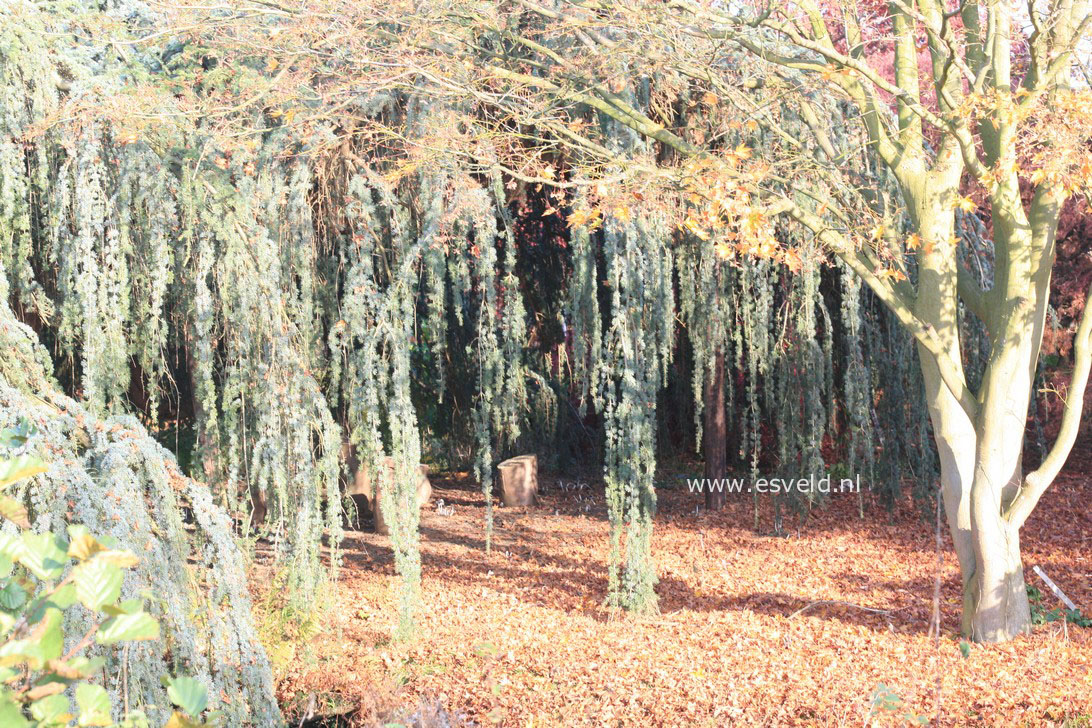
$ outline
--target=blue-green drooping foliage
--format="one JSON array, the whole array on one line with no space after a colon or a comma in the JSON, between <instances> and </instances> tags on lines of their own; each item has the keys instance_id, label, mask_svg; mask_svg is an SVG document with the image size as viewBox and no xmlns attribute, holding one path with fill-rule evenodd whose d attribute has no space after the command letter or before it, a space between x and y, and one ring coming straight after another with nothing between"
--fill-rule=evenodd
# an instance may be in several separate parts
<instances>
[{"instance_id":1,"label":"blue-green drooping foliage","mask_svg":"<svg viewBox=\"0 0 1092 728\"><path fill-rule=\"evenodd\" d=\"M54 384L76 398L90 417L171 425L194 435L176 453L208 490L190 499L225 509L241 538L266 538L294 601L305 605L338 569L348 460L367 472L378 491L401 584L399 634L410 635L420 603L421 565L415 473L444 437L483 489L485 549L492 547L495 462L519 449L543 448L565 421L592 442L585 455L605 476L610 536L608 604L639 612L656 609L652 532L656 508L657 434L666 418L656 407L669 381L682 379L693 400L696 447L701 444L706 385L718 356L724 361L732 464L755 475L798 477L843 465L891 506L909 474L927 484L935 467L913 343L849 271L829 266L790 223L777 229L782 243L805 253L798 271L767 259L723 257L712 242L679 229L686 201L615 207L591 194L600 184L582 171L578 145L561 154L545 126L527 156L555 155L549 179L534 170L519 173L473 121L491 112L408 83L357 95L299 125L260 92L235 108L197 117L175 95L268 81L274 67L262 58L219 67L214 50L155 33L159 17L139 2L124 3L114 30L143 41L124 54L105 41L64 30L98 9L61 9L15 0L21 22L0 26L0 282L16 318L34 325L43 378L4 366L7 385L25 391ZM662 152L654 143L576 103L566 112L598 135L619 178ZM546 198L565 235L522 238L529 197ZM833 150L874 176L874 162L836 122L829 133ZM774 498L774 530L781 533L787 508L802 514L822 502L819 493ZM988 260L983 231L971 218L960 225L970 264ZM641 77L626 92L626 102L652 114L658 78ZM746 145L759 156L778 140L761 129L729 132L723 143ZM531 248L556 252L556 280L541 283ZM536 289L568 303L550 322L533 304ZM161 89L153 113L117 111L152 87ZM414 142L449 125L450 151ZM129 486L160 488L162 474L153 467ZM596 219L571 222L574 209L602 203ZM969 352L988 350L981 328L968 332ZM782 125L806 126L796 111L781 109ZM853 109L831 101L825 109L835 121ZM472 155L453 143L473 138Z\"/></svg>"}]
</instances>

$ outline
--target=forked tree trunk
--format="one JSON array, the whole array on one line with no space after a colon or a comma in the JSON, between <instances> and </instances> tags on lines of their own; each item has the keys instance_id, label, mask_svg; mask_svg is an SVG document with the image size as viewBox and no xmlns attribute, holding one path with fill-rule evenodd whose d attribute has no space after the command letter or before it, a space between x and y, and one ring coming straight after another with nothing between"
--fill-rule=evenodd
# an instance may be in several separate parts
<instances>
[{"instance_id":1,"label":"forked tree trunk","mask_svg":"<svg viewBox=\"0 0 1092 728\"><path fill-rule=\"evenodd\" d=\"M919 343L918 350L926 396L940 467L940 489L948 522L962 577L963 593L969 594L976 565L970 510L977 438L974 424L942 380L938 365L930 353ZM938 245L950 238L954 227L954 213L941 201L959 178L953 173L948 185L932 191L920 190L907 196L908 207L914 213L914 222L924 243L915 315L933 327L954 363L961 365L957 300L958 270ZM964 632L970 626L967 618L973 607L966 597L963 604Z\"/></svg>"},{"instance_id":2,"label":"forked tree trunk","mask_svg":"<svg viewBox=\"0 0 1092 728\"><path fill-rule=\"evenodd\" d=\"M978 438L971 510L976 559L975 589L969 635L978 642L1003 642L1031 629L1031 617L1020 552L1019 519L1013 520L1006 515L1023 479L1021 454L1024 446L1027 416L1034 390L1034 378L1046 318L1060 202L1039 194L1033 203L1028 217L1024 219L1019 187L1013 182L998 187L993 194L994 238L1009 255L1000 261L996 286L1004 307L992 323L994 343L979 394L981 404L977 425Z\"/></svg>"},{"instance_id":3,"label":"forked tree trunk","mask_svg":"<svg viewBox=\"0 0 1092 728\"><path fill-rule=\"evenodd\" d=\"M707 510L718 510L723 507L726 499L723 487L727 464L727 418L725 408L725 367L723 350L719 347L715 353L712 365L706 375L704 397L703 447L705 462L705 476L706 480L705 503ZM714 481L719 487L713 488Z\"/></svg>"},{"instance_id":4,"label":"forked tree trunk","mask_svg":"<svg viewBox=\"0 0 1092 728\"><path fill-rule=\"evenodd\" d=\"M1016 345L994 356L983 383L982 408L979 419L975 472L971 495L971 517L976 567L969 600L972 612L964 618L965 635L979 642L1004 642L1029 630L1031 626L1030 606L1027 597L1020 551L1019 530L1003 517L1006 495L1012 482L1021 476L1021 454L1032 381L1021 362L1028 353ZM1030 332L1021 338L1030 338Z\"/></svg>"},{"instance_id":5,"label":"forked tree trunk","mask_svg":"<svg viewBox=\"0 0 1092 728\"><path fill-rule=\"evenodd\" d=\"M1009 511L1024 481L1022 459L1027 415L1034 389L1034 377L1045 323L1056 228L1057 205L1037 204L1028 224L1023 222L1019 189L1013 184L996 190L993 197L995 244L1007 253L998 260L994 296L1001 304L984 313L993 343L977 399L977 410L973 421L942 382L936 360L919 348L940 461L944 499L963 578L963 635L980 642L1001 642L1019 635L1032 628L1020 549L1020 519ZM931 258L924 254L916 315L934 328L953 362L959 367L957 271L952 270L954 256ZM918 221L924 240L941 241L951 237L952 221L948 213L939 213L927 190L919 190Z\"/></svg>"},{"instance_id":6,"label":"forked tree trunk","mask_svg":"<svg viewBox=\"0 0 1092 728\"><path fill-rule=\"evenodd\" d=\"M1003 519L1003 498L1011 492L1011 483L1019 480L1026 414L1031 394L1031 368L1027 363L1035 348L1034 316L1028 315L1018 328L1011 320L1005 327L1005 344L995 349L984 381L978 420L973 422L943 382L935 359L919 345L919 354L940 465L941 492L962 577L963 597L962 632L966 637L982 642L1006 641L1030 628L1030 610L1024 584L1018 532ZM916 222L923 238L934 252L924 252L915 315L932 326L953 362L961 368L957 287L958 275L953 257L944 253L943 245L953 235L954 215L932 197L948 193L941 190L921 190Z\"/></svg>"}]
</instances>

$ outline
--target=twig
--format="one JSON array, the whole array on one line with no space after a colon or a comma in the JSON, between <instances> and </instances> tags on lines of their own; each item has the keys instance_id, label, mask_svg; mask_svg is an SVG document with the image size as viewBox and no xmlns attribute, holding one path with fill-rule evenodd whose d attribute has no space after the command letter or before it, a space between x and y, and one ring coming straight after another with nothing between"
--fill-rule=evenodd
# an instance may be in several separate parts
<instances>
[{"instance_id":1,"label":"twig","mask_svg":"<svg viewBox=\"0 0 1092 728\"><path fill-rule=\"evenodd\" d=\"M314 713L316 705L316 695L312 692L309 696L307 708L300 720L299 728L302 728L307 721L314 717Z\"/></svg>"},{"instance_id":2,"label":"twig","mask_svg":"<svg viewBox=\"0 0 1092 728\"><path fill-rule=\"evenodd\" d=\"M74 657L77 653L90 644L95 634L101 625L96 623L86 632L82 639L67 652L61 659L62 662L66 662Z\"/></svg>"},{"instance_id":3,"label":"twig","mask_svg":"<svg viewBox=\"0 0 1092 728\"><path fill-rule=\"evenodd\" d=\"M122 692L125 714L128 715L130 711L129 704L130 700L128 683L129 661L130 644L126 644L123 650L122 669Z\"/></svg>"},{"instance_id":4,"label":"twig","mask_svg":"<svg viewBox=\"0 0 1092 728\"><path fill-rule=\"evenodd\" d=\"M935 530L936 552L937 556L934 587L933 610L934 649L934 653L936 680L935 687L936 717L935 724L940 726L942 713L941 703L942 683L940 668L940 647L941 613L940 607L941 591L941 576L943 560L942 551L941 520L941 511L942 493L939 487L936 496L936 519Z\"/></svg>"},{"instance_id":5,"label":"twig","mask_svg":"<svg viewBox=\"0 0 1092 728\"><path fill-rule=\"evenodd\" d=\"M841 606L850 607L873 613L888 614L899 610L888 610L869 607L843 601L833 600L822 600L810 603L790 615L790 619L816 606Z\"/></svg>"}]
</instances>

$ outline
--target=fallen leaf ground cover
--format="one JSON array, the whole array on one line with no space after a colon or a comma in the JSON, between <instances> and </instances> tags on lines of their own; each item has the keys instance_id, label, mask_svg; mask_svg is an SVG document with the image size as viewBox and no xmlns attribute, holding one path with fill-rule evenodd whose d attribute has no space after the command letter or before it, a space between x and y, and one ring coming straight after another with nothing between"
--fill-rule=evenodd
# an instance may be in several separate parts
<instances>
[{"instance_id":1,"label":"fallen leaf ground cover","mask_svg":"<svg viewBox=\"0 0 1092 728\"><path fill-rule=\"evenodd\" d=\"M749 725L904 725L918 718L943 725L1087 725L1092 715L1092 631L1054 621L1009 644L971 647L964 657L959 638L960 576L945 527L942 557L941 637L938 649L930 633L937 562L934 524L908 501L891 514L868 501L864 520L858 516L857 495L838 494L801 524L787 518L788 537L769 537L769 504L763 503L761 529L755 532L751 497L735 495L721 513L694 512L701 497L682 487L660 490L654 547L659 575L659 615L634 619L605 610L607 526L601 486L577 491L547 490L536 508L497 510L494 551L484 553L482 494L465 474L434 477L434 497L456 506L453 516L426 510L421 521L424 606L416 639L399 645L389 639L396 617L392 596L397 580L384 536L353 530L345 542L345 564L306 651L278 664L278 694L289 711L299 711L313 694L349 709L371 705L377 686L395 686L399 701L437 701L480 725L543 726L557 725L696 726ZM1088 615L1092 610L1092 529L1090 457L1085 444L1023 530L1026 578L1047 594L1030 569L1039 564Z\"/></svg>"}]
</instances>

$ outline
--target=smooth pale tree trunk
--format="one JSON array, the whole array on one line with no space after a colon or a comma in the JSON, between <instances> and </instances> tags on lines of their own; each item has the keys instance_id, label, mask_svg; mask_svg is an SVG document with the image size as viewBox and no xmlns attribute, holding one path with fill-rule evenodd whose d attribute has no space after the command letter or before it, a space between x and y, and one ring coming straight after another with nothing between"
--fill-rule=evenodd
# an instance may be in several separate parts
<instances>
[{"instance_id":1,"label":"smooth pale tree trunk","mask_svg":"<svg viewBox=\"0 0 1092 728\"><path fill-rule=\"evenodd\" d=\"M1002 307L993 327L995 340L981 388L975 475L972 490L971 512L977 570L974 585L974 608L968 634L977 641L1002 642L1030 629L1031 618L1020 552L1019 524L1004 517L1023 479L1021 454L1046 315L1060 203L1039 195L1033 200L1031 217L1025 219L1019 190L1015 184L998 188L993 197L995 241L1010 254L999 262L997 284L1002 294Z\"/></svg>"},{"instance_id":2,"label":"smooth pale tree trunk","mask_svg":"<svg viewBox=\"0 0 1092 728\"><path fill-rule=\"evenodd\" d=\"M1020 554L1018 529L1002 517L1005 495L1014 481L1021 477L1021 455L1033 380L1026 364L1036 346L1031 343L1034 327L1029 313L1017 313L999 334L1005 344L994 351L982 384L975 471L971 494L971 519L975 550L976 570L971 594L973 607L967 634L977 641L990 642L1004 641L1030 629L1031 619Z\"/></svg>"},{"instance_id":3,"label":"smooth pale tree trunk","mask_svg":"<svg viewBox=\"0 0 1092 728\"><path fill-rule=\"evenodd\" d=\"M971 594L973 606L967 635L978 641L994 642L1007 640L1030 629L1031 619L1020 554L1018 530L1003 518L1004 495L1015 478L1020 477L1020 454L1023 448L1026 419L1031 394L1032 380L1026 364L1034 346L1030 343L1034 328L1029 314L1018 313L1003 330L1005 345L995 351L987 368L982 386L975 470L971 493L971 519L975 550L976 570Z\"/></svg>"},{"instance_id":4,"label":"smooth pale tree trunk","mask_svg":"<svg viewBox=\"0 0 1092 728\"><path fill-rule=\"evenodd\" d=\"M727 418L725 406L725 366L723 350L718 347L713 358L713 362L705 377L704 406L703 447L705 462L705 475L707 486L705 494L705 505L708 510L718 510L723 507L726 497L723 486L727 465ZM722 487L716 490L711 486L717 480Z\"/></svg>"},{"instance_id":5,"label":"smooth pale tree trunk","mask_svg":"<svg viewBox=\"0 0 1092 728\"><path fill-rule=\"evenodd\" d=\"M1026 224L1018 188L997 190L993 200L995 239L999 252L995 287L1000 306L986 313L992 347L978 398L978 411L973 421L942 381L936 358L923 347L918 347L941 469L941 489L962 577L964 635L980 642L1003 642L1031 629L1031 618L1020 551L1019 523L1005 517L1023 482L1022 450L1047 308L1057 212L1048 205L1032 206L1041 213ZM942 198L954 194L954 185L936 184L911 190L915 221L924 243L915 316L933 328L953 363L961 370L956 257L945 247L952 238L955 217Z\"/></svg>"},{"instance_id":6,"label":"smooth pale tree trunk","mask_svg":"<svg viewBox=\"0 0 1092 728\"><path fill-rule=\"evenodd\" d=\"M940 487L951 536L962 575L964 632L968 631L974 606L969 597L972 592L976 563L971 517L971 493L975 467L977 435L974 424L942 380L938 366L931 354L920 345L918 349L927 401L940 467ZM954 228L954 213L939 200L927 198L917 206L916 224L923 242L923 263L920 273L916 315L935 329L954 363L961 365L957 300L958 272L941 246L947 245Z\"/></svg>"},{"instance_id":7,"label":"smooth pale tree trunk","mask_svg":"<svg viewBox=\"0 0 1092 728\"><path fill-rule=\"evenodd\" d=\"M1011 499L1012 483L1019 483L1024 432L1034 370L1028 359L1038 350L1032 307L1008 317L995 333L1004 337L995 343L979 399L982 406L974 422L942 380L935 357L919 345L919 356L940 465L941 493L961 573L963 592L962 633L978 641L1004 641L1030 628L1030 610L1025 589L1017 529L1011 528L1003 518L1003 500ZM956 220L949 199L955 194L958 177L953 166L951 175L938 174L907 194L922 244L915 316L932 327L959 374L963 375L959 330L958 262L951 250Z\"/></svg>"},{"instance_id":8,"label":"smooth pale tree trunk","mask_svg":"<svg viewBox=\"0 0 1092 728\"><path fill-rule=\"evenodd\" d=\"M992 642L1004 641L1030 629L1031 621L1019 544L1019 530L1003 517L1005 494L1014 479L1020 477L1020 454L1023 448L1026 417L1030 401L1032 381L1025 365L1031 349L1032 326L1030 320L1021 326L1010 325L1004 336L1011 343L995 354L987 369L982 388L975 470L971 493L971 519L976 568L970 596L972 612L964 617L964 630L975 641Z\"/></svg>"}]
</instances>

